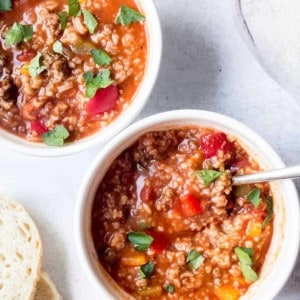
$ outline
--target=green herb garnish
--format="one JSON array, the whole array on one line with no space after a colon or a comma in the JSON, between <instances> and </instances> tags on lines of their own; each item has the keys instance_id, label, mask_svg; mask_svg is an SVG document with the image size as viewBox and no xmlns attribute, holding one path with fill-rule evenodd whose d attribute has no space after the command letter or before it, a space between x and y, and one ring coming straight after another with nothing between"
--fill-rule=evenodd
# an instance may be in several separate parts
<instances>
[{"instance_id":1,"label":"green herb garnish","mask_svg":"<svg viewBox=\"0 0 300 300\"><path fill-rule=\"evenodd\" d=\"M258 277L256 273L252 268L253 250L250 248L236 247L234 250L234 251L237 256L239 260L242 273L245 279L249 281L255 281L259 278Z\"/></svg>"},{"instance_id":2,"label":"green herb garnish","mask_svg":"<svg viewBox=\"0 0 300 300\"><path fill-rule=\"evenodd\" d=\"M6 35L5 40L5 44L8 46L10 46L14 44L18 44L22 42L24 37L24 31L23 26L22 24L14 23L12 27L8 32Z\"/></svg>"},{"instance_id":3,"label":"green herb garnish","mask_svg":"<svg viewBox=\"0 0 300 300\"><path fill-rule=\"evenodd\" d=\"M141 278L147 278L151 277L151 276L154 272L154 264L151 262L149 262L141 266L139 270L139 275L140 273Z\"/></svg>"},{"instance_id":4,"label":"green herb garnish","mask_svg":"<svg viewBox=\"0 0 300 300\"><path fill-rule=\"evenodd\" d=\"M149 223L148 225L145 221L141 221L139 224L139 226L141 230L145 230L149 228L150 228Z\"/></svg>"},{"instance_id":5,"label":"green herb garnish","mask_svg":"<svg viewBox=\"0 0 300 300\"><path fill-rule=\"evenodd\" d=\"M81 15L80 4L79 5L79 0L68 0L69 11L69 15L75 17L77 17Z\"/></svg>"},{"instance_id":6,"label":"green herb garnish","mask_svg":"<svg viewBox=\"0 0 300 300\"><path fill-rule=\"evenodd\" d=\"M64 12L59 13L59 15L60 25L62 30L66 29L67 25L67 12L64 11Z\"/></svg>"},{"instance_id":7,"label":"green herb garnish","mask_svg":"<svg viewBox=\"0 0 300 300\"><path fill-rule=\"evenodd\" d=\"M240 247L236 247L238 248L244 252L246 252L249 256L252 261L253 255L253 249L252 248Z\"/></svg>"},{"instance_id":8,"label":"green herb garnish","mask_svg":"<svg viewBox=\"0 0 300 300\"><path fill-rule=\"evenodd\" d=\"M38 53L31 61L29 66L27 67L32 78L34 78L36 77L46 69L46 67L42 65L42 61L41 63L42 58L42 54L40 53Z\"/></svg>"},{"instance_id":9,"label":"green herb garnish","mask_svg":"<svg viewBox=\"0 0 300 300\"><path fill-rule=\"evenodd\" d=\"M150 236L144 233L140 232L130 232L128 235L128 240L134 245L136 250L143 252L143 251L147 251L154 239Z\"/></svg>"},{"instance_id":10,"label":"green herb garnish","mask_svg":"<svg viewBox=\"0 0 300 300\"><path fill-rule=\"evenodd\" d=\"M267 215L264 220L262 224L262 229L264 229L269 223L272 219L274 215L273 206L273 200L272 196L269 196L266 201L266 205Z\"/></svg>"},{"instance_id":11,"label":"green herb garnish","mask_svg":"<svg viewBox=\"0 0 300 300\"><path fill-rule=\"evenodd\" d=\"M1 0L0 5L0 12L11 11L12 9L12 5L11 0Z\"/></svg>"},{"instance_id":12,"label":"green herb garnish","mask_svg":"<svg viewBox=\"0 0 300 300\"><path fill-rule=\"evenodd\" d=\"M42 138L45 144L49 145L50 146L61 146L63 145L65 140L69 137L69 133L67 129L63 126L60 125L56 125L54 129L42 134Z\"/></svg>"},{"instance_id":13,"label":"green herb garnish","mask_svg":"<svg viewBox=\"0 0 300 300\"><path fill-rule=\"evenodd\" d=\"M255 208L258 208L262 200L260 197L260 189L256 188L250 192L247 197L247 200L253 204Z\"/></svg>"},{"instance_id":14,"label":"green herb garnish","mask_svg":"<svg viewBox=\"0 0 300 300\"><path fill-rule=\"evenodd\" d=\"M217 179L223 174L224 174L223 172L219 172L214 170L199 170L194 172L193 171L193 175L202 178L203 181L206 186L213 182Z\"/></svg>"},{"instance_id":15,"label":"green herb garnish","mask_svg":"<svg viewBox=\"0 0 300 300\"><path fill-rule=\"evenodd\" d=\"M6 35L5 39L5 43L7 46L16 45L22 42L22 41L27 42L32 38L33 32L33 27L30 25L23 25L18 23L14 23L12 27L8 32Z\"/></svg>"},{"instance_id":16,"label":"green herb garnish","mask_svg":"<svg viewBox=\"0 0 300 300\"><path fill-rule=\"evenodd\" d=\"M195 250L191 250L188 254L186 260L191 270L195 270L199 269L199 268L202 264L203 263L205 258L204 257L202 254Z\"/></svg>"},{"instance_id":17,"label":"green herb garnish","mask_svg":"<svg viewBox=\"0 0 300 300\"><path fill-rule=\"evenodd\" d=\"M24 33L23 41L28 43L29 39L30 41L33 35L33 29L32 25L23 25Z\"/></svg>"},{"instance_id":18,"label":"green herb garnish","mask_svg":"<svg viewBox=\"0 0 300 300\"><path fill-rule=\"evenodd\" d=\"M246 184L244 185L240 185L233 187L233 190L234 196L238 197L242 197L248 194L252 191L252 188L250 184Z\"/></svg>"},{"instance_id":19,"label":"green herb garnish","mask_svg":"<svg viewBox=\"0 0 300 300\"><path fill-rule=\"evenodd\" d=\"M52 48L54 52L62 55L63 53L63 47L61 42L60 41L56 41L56 43L55 41Z\"/></svg>"},{"instance_id":20,"label":"green herb garnish","mask_svg":"<svg viewBox=\"0 0 300 300\"><path fill-rule=\"evenodd\" d=\"M145 19L145 17L137 11L129 7L125 6L121 6L119 14L116 20L116 24L121 24L125 26L127 26L132 23L137 22L144 21Z\"/></svg>"},{"instance_id":21,"label":"green herb garnish","mask_svg":"<svg viewBox=\"0 0 300 300\"><path fill-rule=\"evenodd\" d=\"M82 10L84 17L84 23L86 26L90 34L93 34L98 25L98 23L94 16L87 10L85 9Z\"/></svg>"},{"instance_id":22,"label":"green herb garnish","mask_svg":"<svg viewBox=\"0 0 300 300\"><path fill-rule=\"evenodd\" d=\"M90 51L90 52L93 58L95 63L101 66L108 65L110 64L112 60L110 56L104 51L99 49L94 49Z\"/></svg>"},{"instance_id":23,"label":"green herb garnish","mask_svg":"<svg viewBox=\"0 0 300 300\"><path fill-rule=\"evenodd\" d=\"M101 88L105 88L109 86L114 82L110 78L110 71L107 69L105 69L95 77L91 71L85 72L83 76L84 79L86 84L86 94L85 92L86 97L91 98L96 94L97 90Z\"/></svg>"},{"instance_id":24,"label":"green herb garnish","mask_svg":"<svg viewBox=\"0 0 300 300\"><path fill-rule=\"evenodd\" d=\"M164 287L164 288L166 292L170 293L174 293L175 292L175 288L174 285L170 284L169 284Z\"/></svg>"}]
</instances>

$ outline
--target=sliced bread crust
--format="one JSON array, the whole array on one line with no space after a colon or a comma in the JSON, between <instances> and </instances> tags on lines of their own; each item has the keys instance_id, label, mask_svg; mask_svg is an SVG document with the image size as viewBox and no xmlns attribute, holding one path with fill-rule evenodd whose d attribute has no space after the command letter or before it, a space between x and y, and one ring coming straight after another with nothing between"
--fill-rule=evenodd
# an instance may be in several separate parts
<instances>
[{"instance_id":1,"label":"sliced bread crust","mask_svg":"<svg viewBox=\"0 0 300 300\"><path fill-rule=\"evenodd\" d=\"M57 289L55 285L47 273L41 271L41 275L39 280L38 281L35 295L34 300L62 300L62 298Z\"/></svg>"},{"instance_id":2,"label":"sliced bread crust","mask_svg":"<svg viewBox=\"0 0 300 300\"><path fill-rule=\"evenodd\" d=\"M30 300L34 298L35 290L41 267L42 261L42 245L40 236L37 227L32 219L23 207L23 206L6 196L0 195L0 299L5 300Z\"/></svg>"}]
</instances>

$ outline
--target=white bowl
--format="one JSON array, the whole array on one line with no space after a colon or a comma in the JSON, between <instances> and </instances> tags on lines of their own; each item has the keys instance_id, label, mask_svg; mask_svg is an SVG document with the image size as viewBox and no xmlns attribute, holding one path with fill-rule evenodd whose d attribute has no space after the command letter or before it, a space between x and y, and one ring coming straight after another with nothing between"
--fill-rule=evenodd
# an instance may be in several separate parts
<instances>
[{"instance_id":1,"label":"white bowl","mask_svg":"<svg viewBox=\"0 0 300 300\"><path fill-rule=\"evenodd\" d=\"M300 6L299 1L295 0L283 1L274 3L270 0L267 6L260 1L243 0L231 0L235 23L241 36L256 59L267 73L293 96L299 100L300 88L299 70L297 62L291 57L295 53L299 53L299 45L298 40L300 29L295 23L295 19L297 19ZM270 31L277 32L278 38L275 42L269 38L271 36ZM256 23L249 24L249 16L259 16ZM261 24L267 22L274 21L269 30L265 28L266 24ZM242 3L248 3L248 11L244 10ZM281 24L284 22L283 17L289 20L290 24ZM288 15L284 15L284 7L288 10ZM253 29L254 24L256 28L256 33ZM290 33L289 37L287 34L287 29ZM285 41L293 44L286 44Z\"/></svg>"},{"instance_id":2,"label":"white bowl","mask_svg":"<svg viewBox=\"0 0 300 300\"><path fill-rule=\"evenodd\" d=\"M142 81L128 108L119 115L111 124L100 130L96 133L83 139L67 144L62 147L52 147L39 143L35 143L27 141L0 128L0 145L5 146L10 149L27 155L52 157L72 154L84 150L93 146L94 145L104 143L110 139L134 120L146 104L155 83L159 71L162 49L162 40L160 23L155 5L154 5L153 1L145 0L137 0L138 4L146 17L146 25L148 36L148 56L145 73Z\"/></svg>"},{"instance_id":3,"label":"white bowl","mask_svg":"<svg viewBox=\"0 0 300 300\"><path fill-rule=\"evenodd\" d=\"M195 126L214 128L234 135L254 158L259 162L260 166L265 169L281 168L285 165L276 153L260 136L241 123L226 116L211 112L196 110L178 110L154 115L135 123L120 133L104 147L90 167L81 185L78 196L75 217L75 235L78 252L82 267L89 279L103 299L130 299L112 280L99 263L91 235L91 209L96 191L99 184L113 161L124 150L134 143L140 136L149 131L161 130L183 126ZM282 288L289 276L296 260L299 246L299 200L294 183L288 179L271 183L271 188L274 195L274 232L270 248L261 272L260 279L252 285L246 294L240 299L250 299L265 300L272 299Z\"/></svg>"}]
</instances>

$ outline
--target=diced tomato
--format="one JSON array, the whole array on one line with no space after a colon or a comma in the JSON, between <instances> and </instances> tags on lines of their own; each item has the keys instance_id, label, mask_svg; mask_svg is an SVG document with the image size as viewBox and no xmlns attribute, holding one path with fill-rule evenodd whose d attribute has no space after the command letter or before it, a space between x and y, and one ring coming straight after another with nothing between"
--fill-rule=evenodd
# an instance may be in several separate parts
<instances>
[{"instance_id":1,"label":"diced tomato","mask_svg":"<svg viewBox=\"0 0 300 300\"><path fill-rule=\"evenodd\" d=\"M103 89L99 89L96 93L94 97L90 99L88 103L87 102L86 111L90 114L95 114L102 113L106 111L110 110L115 107L119 94L118 88L112 85L108 87Z\"/></svg>"},{"instance_id":2,"label":"diced tomato","mask_svg":"<svg viewBox=\"0 0 300 300\"><path fill-rule=\"evenodd\" d=\"M157 254L161 253L161 252L169 246L169 241L166 235L162 232L157 231L150 229L145 232L152 237L154 239L150 246L150 250L151 250Z\"/></svg>"},{"instance_id":3,"label":"diced tomato","mask_svg":"<svg viewBox=\"0 0 300 300\"><path fill-rule=\"evenodd\" d=\"M36 51L31 49L25 49L18 55L17 56L17 60L21 62L28 62L33 58L36 56Z\"/></svg>"},{"instance_id":4,"label":"diced tomato","mask_svg":"<svg viewBox=\"0 0 300 300\"><path fill-rule=\"evenodd\" d=\"M216 155L217 155L218 150L222 150L224 153L228 153L232 152L233 148L233 143L229 142L226 135L224 133L218 132L217 133L207 134L201 137L201 143L202 151L204 155L205 158L210 158Z\"/></svg>"},{"instance_id":5,"label":"diced tomato","mask_svg":"<svg viewBox=\"0 0 300 300\"><path fill-rule=\"evenodd\" d=\"M39 121L31 121L30 124L30 130L31 132L35 131L38 135L42 135L44 133L48 131L46 127Z\"/></svg>"},{"instance_id":6,"label":"diced tomato","mask_svg":"<svg viewBox=\"0 0 300 300\"><path fill-rule=\"evenodd\" d=\"M252 213L253 217L253 219L257 220L258 222L262 222L267 215L266 209L266 205L265 202L262 202L258 208L255 208L252 203L247 202L247 203L244 204L243 207L244 210Z\"/></svg>"},{"instance_id":7,"label":"diced tomato","mask_svg":"<svg viewBox=\"0 0 300 300\"><path fill-rule=\"evenodd\" d=\"M154 199L154 194L152 189L151 186L148 185L144 185L144 186L141 191L140 193L140 197L142 201L146 202L153 201Z\"/></svg>"},{"instance_id":8,"label":"diced tomato","mask_svg":"<svg viewBox=\"0 0 300 300\"><path fill-rule=\"evenodd\" d=\"M202 207L199 199L193 195L194 194L189 193L178 200L179 204L180 202L180 207L183 214L184 215L188 217L190 217L194 216L203 212L203 208Z\"/></svg>"},{"instance_id":9,"label":"diced tomato","mask_svg":"<svg viewBox=\"0 0 300 300\"><path fill-rule=\"evenodd\" d=\"M254 210L253 209L255 215L257 216L258 220L262 220L260 221L264 220L267 215L267 213L265 209L264 210L265 203L262 203L259 208L256 209L255 207Z\"/></svg>"}]
</instances>

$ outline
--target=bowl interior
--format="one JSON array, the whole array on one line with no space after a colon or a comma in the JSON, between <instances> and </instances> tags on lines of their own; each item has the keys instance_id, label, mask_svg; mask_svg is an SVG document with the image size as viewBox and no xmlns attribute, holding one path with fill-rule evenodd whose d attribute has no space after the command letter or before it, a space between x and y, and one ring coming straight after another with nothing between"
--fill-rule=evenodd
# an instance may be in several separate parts
<instances>
[{"instance_id":1,"label":"bowl interior","mask_svg":"<svg viewBox=\"0 0 300 300\"><path fill-rule=\"evenodd\" d=\"M134 120L145 105L149 97L158 74L160 64L162 47L160 23L156 9L152 1L142 0L136 0L137 3L146 17L146 29L148 37L148 54L145 72L143 79L130 104L112 123L89 136L80 140L67 144L62 147L51 147L47 146L42 143L33 143L12 134L0 127L0 143L10 149L24 154L36 156L62 156L82 151L96 144L104 143L110 139Z\"/></svg>"},{"instance_id":2,"label":"bowl interior","mask_svg":"<svg viewBox=\"0 0 300 300\"><path fill-rule=\"evenodd\" d=\"M103 292L103 286L107 287L107 299L113 296L123 299L131 298L121 290L100 265L94 247L90 231L91 225L91 209L97 188L103 177L113 161L124 150L145 133L151 131L164 130L176 127L196 126L214 128L234 135L251 155L260 165L262 169L280 168L284 166L281 160L271 147L255 133L239 122L221 115L209 112L187 110L159 114L143 120L129 127L110 142L99 154L84 180L79 195L76 220L76 232L80 258L88 276L98 290L99 294ZM242 299L270 299L277 294L289 276L297 256L299 244L299 232L292 229L299 228L299 209L297 192L293 183L289 180L272 183L271 188L274 195L274 212L275 212L273 237L259 280L252 285Z\"/></svg>"}]
</instances>

